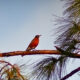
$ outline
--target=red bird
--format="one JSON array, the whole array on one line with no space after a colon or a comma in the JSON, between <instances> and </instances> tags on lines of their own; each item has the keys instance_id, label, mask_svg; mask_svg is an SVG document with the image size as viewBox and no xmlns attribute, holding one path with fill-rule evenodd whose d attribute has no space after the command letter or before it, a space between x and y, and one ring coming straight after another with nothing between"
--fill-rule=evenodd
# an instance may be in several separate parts
<instances>
[{"instance_id":1,"label":"red bird","mask_svg":"<svg viewBox=\"0 0 80 80\"><path fill-rule=\"evenodd\" d=\"M29 51L36 48L38 46L39 42L39 37L42 35L36 35L29 45L28 46L26 50L27 51Z\"/></svg>"}]
</instances>

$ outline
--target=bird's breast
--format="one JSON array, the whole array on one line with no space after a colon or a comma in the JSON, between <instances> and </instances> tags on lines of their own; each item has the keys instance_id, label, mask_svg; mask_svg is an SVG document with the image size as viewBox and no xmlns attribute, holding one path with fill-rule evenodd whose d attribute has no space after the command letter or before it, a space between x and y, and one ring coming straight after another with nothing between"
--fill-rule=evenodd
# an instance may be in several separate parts
<instances>
[{"instance_id":1,"label":"bird's breast","mask_svg":"<svg viewBox=\"0 0 80 80\"><path fill-rule=\"evenodd\" d=\"M39 42L39 39L36 38L33 42L32 46L37 46Z\"/></svg>"}]
</instances>

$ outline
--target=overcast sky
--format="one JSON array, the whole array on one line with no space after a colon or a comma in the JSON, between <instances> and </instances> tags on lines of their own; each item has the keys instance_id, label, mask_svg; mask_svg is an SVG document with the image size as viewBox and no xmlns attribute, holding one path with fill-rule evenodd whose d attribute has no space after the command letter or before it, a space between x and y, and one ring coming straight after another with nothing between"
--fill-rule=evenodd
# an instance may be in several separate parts
<instances>
[{"instance_id":1,"label":"overcast sky","mask_svg":"<svg viewBox=\"0 0 80 80\"><path fill-rule=\"evenodd\" d=\"M53 44L54 38L54 36L52 36L54 31L55 31L54 28L55 26L53 21L54 19L53 13L54 14L58 16L62 16L62 13L64 9L63 6L63 2L62 2L59 0L0 0L0 50L1 52L5 52L21 50L25 50L30 42L36 34L40 34L43 36L40 39L40 41L39 46L35 49L55 49L54 47L55 45ZM13 62L16 62L14 61L20 59L20 57L15 57L15 60L12 58L8 59ZM75 79L73 80L78 80L79 79ZM73 79L70 79L68 80L72 80Z\"/></svg>"}]
</instances>

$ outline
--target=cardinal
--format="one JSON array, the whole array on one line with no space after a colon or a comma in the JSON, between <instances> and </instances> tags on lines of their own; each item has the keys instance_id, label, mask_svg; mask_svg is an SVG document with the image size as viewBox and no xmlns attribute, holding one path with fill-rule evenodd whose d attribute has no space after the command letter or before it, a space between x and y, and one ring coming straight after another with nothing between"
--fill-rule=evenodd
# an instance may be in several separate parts
<instances>
[{"instance_id":1,"label":"cardinal","mask_svg":"<svg viewBox=\"0 0 80 80\"><path fill-rule=\"evenodd\" d=\"M39 39L41 35L36 35L30 43L27 48L26 51L29 51L34 49L38 46L39 42Z\"/></svg>"}]
</instances>

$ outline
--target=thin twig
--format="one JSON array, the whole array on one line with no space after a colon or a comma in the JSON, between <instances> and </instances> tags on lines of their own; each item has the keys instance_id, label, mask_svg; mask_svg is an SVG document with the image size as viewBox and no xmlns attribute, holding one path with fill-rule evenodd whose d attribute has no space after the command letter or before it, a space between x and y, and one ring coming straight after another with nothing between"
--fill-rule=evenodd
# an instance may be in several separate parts
<instances>
[{"instance_id":1,"label":"thin twig","mask_svg":"<svg viewBox=\"0 0 80 80\"><path fill-rule=\"evenodd\" d=\"M77 72L80 71L80 67L78 67L78 68L74 70L62 78L61 80L64 80L68 78Z\"/></svg>"}]
</instances>

